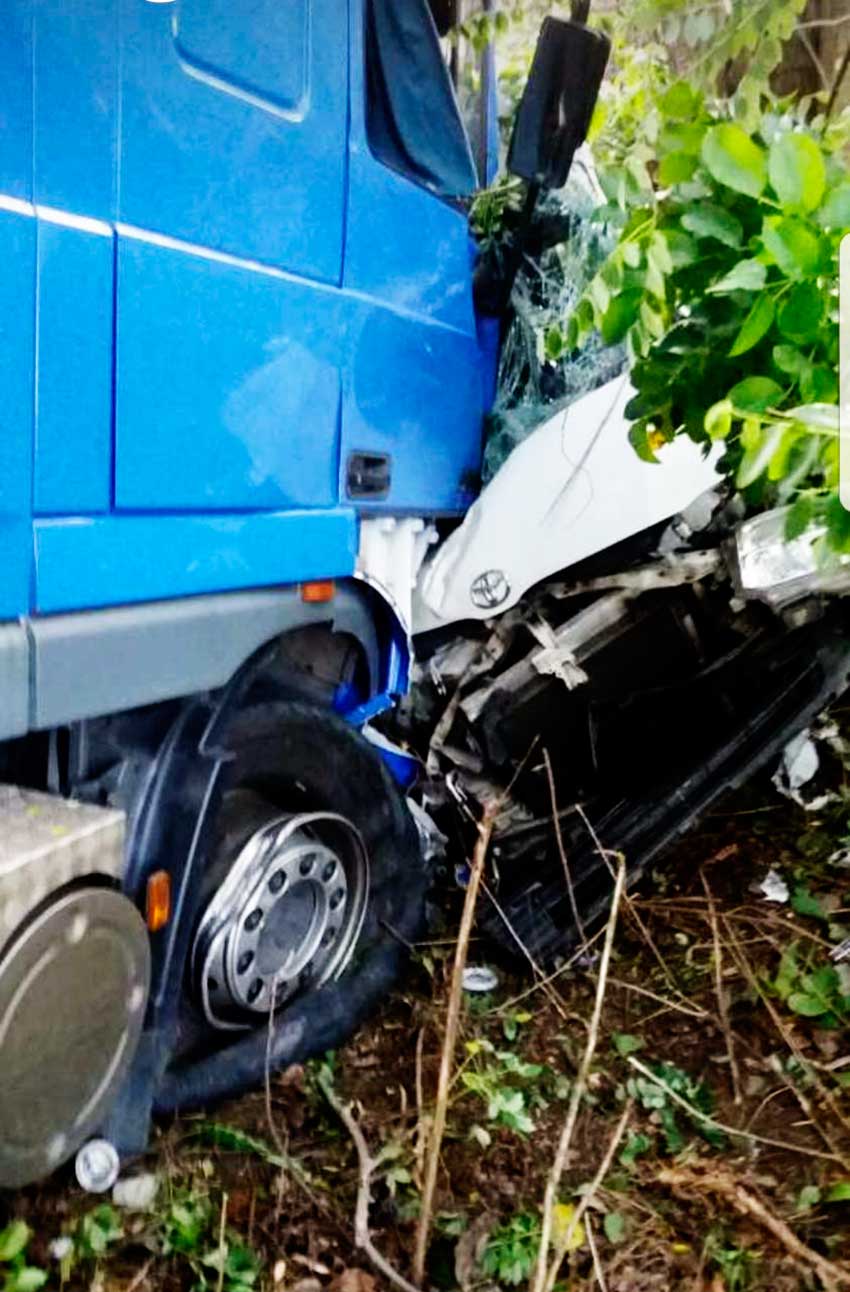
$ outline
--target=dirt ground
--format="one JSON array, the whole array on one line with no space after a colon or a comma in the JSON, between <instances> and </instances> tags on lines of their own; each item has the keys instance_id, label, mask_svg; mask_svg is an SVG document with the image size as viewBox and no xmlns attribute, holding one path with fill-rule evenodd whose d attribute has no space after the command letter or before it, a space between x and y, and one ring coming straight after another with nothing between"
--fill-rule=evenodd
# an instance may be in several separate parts
<instances>
[{"instance_id":1,"label":"dirt ground","mask_svg":"<svg viewBox=\"0 0 850 1292\"><path fill-rule=\"evenodd\" d=\"M845 769L834 763L832 802L819 812L805 812L762 783L722 804L654 868L621 910L597 1047L559 1195L563 1218L588 1189L627 1103L630 1119L603 1181L594 1193L559 1275L558 1288L636 1292L691 1288L694 1292L772 1292L850 1286L850 1057L846 1024L850 1011L850 983L827 953L850 929L850 871L841 863L848 811ZM199 1116L159 1125L150 1154L131 1171L157 1174L158 1197L140 1213L97 1204L63 1176L6 1200L8 1213L31 1226L25 1267L48 1272L48 1285L124 1289L210 1287L226 1292L275 1287L300 1292L368 1292L390 1286L353 1242L358 1163L351 1138L321 1091L323 1076L355 1115L379 1164L372 1183L371 1229L374 1245L409 1279L426 1143L445 1023L447 987L461 895L447 877L437 895L442 917L430 943L419 947L406 981L376 1019L330 1060L270 1078L269 1089ZM541 1200L586 1038L596 985L599 940L557 976L542 983L483 940L473 940L469 961L495 967L499 985L487 995L465 995L438 1182L427 1282L436 1289L508 1287L528 1281L539 1242ZM787 881L789 901L770 904L758 888L771 868ZM3 1292L30 1292L26 1279L15 1281L12 1261Z\"/></svg>"}]
</instances>

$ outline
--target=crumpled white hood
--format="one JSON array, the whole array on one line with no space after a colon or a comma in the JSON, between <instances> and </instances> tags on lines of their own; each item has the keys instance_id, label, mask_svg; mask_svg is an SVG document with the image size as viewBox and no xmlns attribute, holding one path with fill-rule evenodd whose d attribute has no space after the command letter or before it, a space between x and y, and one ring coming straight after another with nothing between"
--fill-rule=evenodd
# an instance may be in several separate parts
<instances>
[{"instance_id":1,"label":"crumpled white hood","mask_svg":"<svg viewBox=\"0 0 850 1292\"><path fill-rule=\"evenodd\" d=\"M625 375L584 396L538 428L516 448L450 537L421 568L414 601L414 633L464 619L488 619L512 607L532 585L681 511L718 482L717 451L705 457L701 448L684 436L660 449L658 466L640 460L630 444L624 408L635 392Z\"/></svg>"}]
</instances>

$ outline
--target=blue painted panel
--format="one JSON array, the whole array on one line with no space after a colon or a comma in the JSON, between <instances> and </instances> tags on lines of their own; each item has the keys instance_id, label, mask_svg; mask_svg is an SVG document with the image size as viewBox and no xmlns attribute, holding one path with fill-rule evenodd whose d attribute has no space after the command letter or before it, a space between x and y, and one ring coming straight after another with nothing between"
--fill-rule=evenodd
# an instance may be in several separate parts
<instances>
[{"instance_id":1,"label":"blue painted panel","mask_svg":"<svg viewBox=\"0 0 850 1292\"><path fill-rule=\"evenodd\" d=\"M303 113L308 86L309 32L309 0L244 0L239 4L239 22L234 21L233 0L177 0L175 19L175 41L181 57L187 65L206 75L227 78L244 91L287 113ZM245 30L264 33L261 41L245 41Z\"/></svg>"},{"instance_id":2,"label":"blue painted panel","mask_svg":"<svg viewBox=\"0 0 850 1292\"><path fill-rule=\"evenodd\" d=\"M115 0L39 0L35 5L35 194L39 203L104 219L114 218L115 210L118 101L118 6Z\"/></svg>"},{"instance_id":3,"label":"blue painted panel","mask_svg":"<svg viewBox=\"0 0 850 1292\"><path fill-rule=\"evenodd\" d=\"M22 199L30 199L32 191L32 0L3 0L0 28L2 35L0 42L0 192Z\"/></svg>"},{"instance_id":4,"label":"blue painted panel","mask_svg":"<svg viewBox=\"0 0 850 1292\"><path fill-rule=\"evenodd\" d=\"M389 498L369 509L420 513L462 511L471 503L470 480L479 465L481 447L482 389L477 341L438 324L408 319L381 308L363 308L352 336L353 354L346 371L341 462L343 476L348 455L355 451L386 453L392 458L392 486ZM340 497L345 498L343 479Z\"/></svg>"},{"instance_id":5,"label":"blue painted panel","mask_svg":"<svg viewBox=\"0 0 850 1292\"><path fill-rule=\"evenodd\" d=\"M250 0L251 4L215 2L214 15L223 28L214 38L199 1L181 6L122 0L122 100L120 178L120 217L125 222L327 281L338 281L341 271L347 112L347 5L340 0ZM292 33L298 24L280 14L285 9L303 10L310 7L309 48ZM269 83L275 61L280 67L278 94L271 100ZM305 87L294 110L282 106L301 84Z\"/></svg>"},{"instance_id":6,"label":"blue painted panel","mask_svg":"<svg viewBox=\"0 0 850 1292\"><path fill-rule=\"evenodd\" d=\"M123 236L119 239L116 440L116 502L121 509L230 509L333 505L337 500L339 403L339 342L332 318L340 296L284 276L264 273Z\"/></svg>"},{"instance_id":7,"label":"blue painted panel","mask_svg":"<svg viewBox=\"0 0 850 1292\"><path fill-rule=\"evenodd\" d=\"M38 220L38 353L35 478L34 504L37 513L97 512L109 508L111 475L114 238Z\"/></svg>"},{"instance_id":8,"label":"blue painted panel","mask_svg":"<svg viewBox=\"0 0 850 1292\"><path fill-rule=\"evenodd\" d=\"M362 0L353 0L351 19L351 73L350 182L345 255L345 286L381 299L396 308L431 317L471 334L474 330L468 220L464 212L381 164L370 151L366 137Z\"/></svg>"},{"instance_id":9,"label":"blue painted panel","mask_svg":"<svg viewBox=\"0 0 850 1292\"><path fill-rule=\"evenodd\" d=\"M352 509L335 509L330 511L270 513L236 516L138 516L44 520L35 522L37 610L48 613L251 587L284 584L312 578L342 577L353 573L358 525Z\"/></svg>"},{"instance_id":10,"label":"blue painted panel","mask_svg":"<svg viewBox=\"0 0 850 1292\"><path fill-rule=\"evenodd\" d=\"M27 216L0 210L0 407L2 414L0 425L0 620L24 614L29 608L31 568L32 419L33 415L34 357L35 220Z\"/></svg>"}]
</instances>

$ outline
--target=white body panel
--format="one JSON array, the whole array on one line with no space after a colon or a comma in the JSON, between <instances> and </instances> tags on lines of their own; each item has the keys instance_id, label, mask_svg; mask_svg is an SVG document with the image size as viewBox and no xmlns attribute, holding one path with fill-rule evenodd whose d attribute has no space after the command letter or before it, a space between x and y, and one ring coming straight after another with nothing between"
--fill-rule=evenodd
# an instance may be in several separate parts
<instances>
[{"instance_id":1,"label":"white body panel","mask_svg":"<svg viewBox=\"0 0 850 1292\"><path fill-rule=\"evenodd\" d=\"M695 443L683 436L659 450L659 466L640 460L629 442L625 406L634 393L626 375L585 396L535 430L510 456L467 514L463 522L421 570L414 606L415 633L460 620L492 618L513 606L532 585L659 522L674 516L717 483L716 453L706 458Z\"/></svg>"}]
</instances>

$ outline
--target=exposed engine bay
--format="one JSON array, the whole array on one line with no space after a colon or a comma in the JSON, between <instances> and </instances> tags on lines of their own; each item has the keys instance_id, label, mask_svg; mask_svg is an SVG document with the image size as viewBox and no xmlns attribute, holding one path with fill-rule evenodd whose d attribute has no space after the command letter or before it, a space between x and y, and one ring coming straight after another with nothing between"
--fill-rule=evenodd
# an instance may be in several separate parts
<instances>
[{"instance_id":1,"label":"exposed engine bay","mask_svg":"<svg viewBox=\"0 0 850 1292\"><path fill-rule=\"evenodd\" d=\"M489 804L500 802L486 923L507 949L546 967L564 957L605 909L612 884L612 853L623 853L633 878L717 796L777 757L784 744L846 685L848 662L841 600L828 604L818 595L824 572L812 570L810 585L794 580L792 554L785 584L766 555L764 517L742 524L732 540L736 517L716 492L698 508L707 522L697 533L682 518L652 527L540 584L497 621L461 623L447 640L445 630L420 636L418 674L411 701L401 715L401 732L425 760L428 773L421 800L445 836L450 860L470 856L475 824ZM780 518L773 519L772 534L784 543Z\"/></svg>"}]
</instances>

